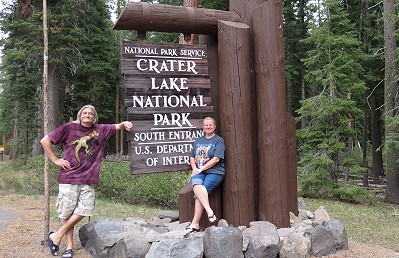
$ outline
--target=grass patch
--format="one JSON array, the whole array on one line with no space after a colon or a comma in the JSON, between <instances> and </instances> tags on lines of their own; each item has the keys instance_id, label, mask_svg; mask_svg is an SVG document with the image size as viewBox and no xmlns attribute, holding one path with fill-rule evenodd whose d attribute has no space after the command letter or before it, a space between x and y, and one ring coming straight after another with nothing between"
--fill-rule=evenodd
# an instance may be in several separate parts
<instances>
[{"instance_id":1,"label":"grass patch","mask_svg":"<svg viewBox=\"0 0 399 258\"><path fill-rule=\"evenodd\" d=\"M102 199L96 199L96 205L95 210L93 218L97 218L103 216L119 218L134 217L138 217L148 219L158 215L159 212L163 210L162 208L158 207L152 207L144 205L130 205L111 201Z\"/></svg>"},{"instance_id":2,"label":"grass patch","mask_svg":"<svg viewBox=\"0 0 399 258\"><path fill-rule=\"evenodd\" d=\"M152 207L144 205L133 205L124 203L120 203L113 201L102 199L97 198L93 216L89 220L95 220L96 218L103 217L122 218L133 217L137 217L147 219L151 218L158 215L163 209L159 207ZM53 220L58 220L58 215L55 208L56 201L56 197L54 196L50 198L50 218L55 219Z\"/></svg>"},{"instance_id":3,"label":"grass patch","mask_svg":"<svg viewBox=\"0 0 399 258\"><path fill-rule=\"evenodd\" d=\"M357 242L388 248L398 252L399 250L399 229L398 225L399 213L399 205L388 204L378 200L371 205L346 203L337 201L322 199L315 199L305 198L306 209L312 211L321 206L324 206L332 218L337 219L344 223L347 232L348 238L356 242Z\"/></svg>"}]
</instances>

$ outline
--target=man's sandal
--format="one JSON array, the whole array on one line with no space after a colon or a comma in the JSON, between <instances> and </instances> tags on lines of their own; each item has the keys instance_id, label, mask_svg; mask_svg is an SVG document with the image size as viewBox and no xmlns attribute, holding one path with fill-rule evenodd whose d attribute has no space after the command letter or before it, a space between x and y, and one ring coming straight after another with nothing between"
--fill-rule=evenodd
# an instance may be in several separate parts
<instances>
[{"instance_id":1,"label":"man's sandal","mask_svg":"<svg viewBox=\"0 0 399 258\"><path fill-rule=\"evenodd\" d=\"M72 258L73 256L73 251L72 249L68 249L64 251L63 250L61 258Z\"/></svg>"},{"instance_id":2,"label":"man's sandal","mask_svg":"<svg viewBox=\"0 0 399 258\"><path fill-rule=\"evenodd\" d=\"M48 244L50 251L52 255L52 256L56 256L58 255L57 253L59 249L59 246L55 244L54 243L49 236L55 232L49 232L48 237Z\"/></svg>"}]
</instances>

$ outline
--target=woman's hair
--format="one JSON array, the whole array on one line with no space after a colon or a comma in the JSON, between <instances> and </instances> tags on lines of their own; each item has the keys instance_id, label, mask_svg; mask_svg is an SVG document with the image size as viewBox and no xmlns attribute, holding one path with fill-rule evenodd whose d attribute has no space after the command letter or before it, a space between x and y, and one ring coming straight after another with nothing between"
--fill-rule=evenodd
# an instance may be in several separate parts
<instances>
[{"instance_id":1,"label":"woman's hair","mask_svg":"<svg viewBox=\"0 0 399 258\"><path fill-rule=\"evenodd\" d=\"M212 121L215 126L216 126L216 122L214 118L210 117L205 117L203 121L204 122L207 120Z\"/></svg>"},{"instance_id":2,"label":"woman's hair","mask_svg":"<svg viewBox=\"0 0 399 258\"><path fill-rule=\"evenodd\" d=\"M98 120L98 115L96 110L94 106L90 105L86 105L84 106L79 110L77 114L77 118L75 122L78 123L82 122L81 121L80 118L82 113L84 109L88 108L92 109L94 118L93 124L96 124Z\"/></svg>"}]
</instances>

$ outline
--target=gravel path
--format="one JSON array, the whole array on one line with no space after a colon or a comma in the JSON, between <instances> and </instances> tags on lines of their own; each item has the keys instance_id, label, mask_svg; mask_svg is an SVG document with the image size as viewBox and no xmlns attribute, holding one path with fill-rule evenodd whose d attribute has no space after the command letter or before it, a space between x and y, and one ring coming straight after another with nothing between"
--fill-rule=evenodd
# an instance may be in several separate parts
<instances>
[{"instance_id":1,"label":"gravel path","mask_svg":"<svg viewBox=\"0 0 399 258\"><path fill-rule=\"evenodd\" d=\"M10 222L15 218L16 214L15 212L7 210L4 210L0 209L0 233L5 229Z\"/></svg>"}]
</instances>

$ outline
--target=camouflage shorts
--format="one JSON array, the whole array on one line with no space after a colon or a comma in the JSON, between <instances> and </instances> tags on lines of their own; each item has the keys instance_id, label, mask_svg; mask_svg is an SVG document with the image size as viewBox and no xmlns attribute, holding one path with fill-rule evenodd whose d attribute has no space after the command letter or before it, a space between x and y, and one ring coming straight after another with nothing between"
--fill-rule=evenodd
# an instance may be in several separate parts
<instances>
[{"instance_id":1,"label":"camouflage shorts","mask_svg":"<svg viewBox=\"0 0 399 258\"><path fill-rule=\"evenodd\" d=\"M71 215L92 216L93 214L95 203L95 194L94 185L81 185L63 184L59 184L59 192L57 200L56 208L58 213L59 218L64 219L68 219Z\"/></svg>"}]
</instances>

